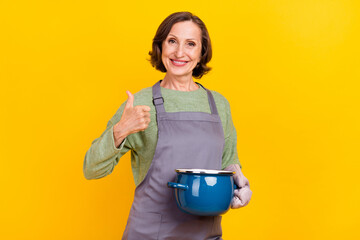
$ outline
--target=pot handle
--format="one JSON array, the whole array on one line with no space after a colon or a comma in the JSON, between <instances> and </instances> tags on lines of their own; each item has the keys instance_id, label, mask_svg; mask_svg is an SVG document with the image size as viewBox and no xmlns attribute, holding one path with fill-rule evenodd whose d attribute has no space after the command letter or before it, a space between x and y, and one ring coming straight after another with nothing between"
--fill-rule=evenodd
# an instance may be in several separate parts
<instances>
[{"instance_id":1,"label":"pot handle","mask_svg":"<svg viewBox=\"0 0 360 240\"><path fill-rule=\"evenodd\" d=\"M188 188L188 185L181 184L172 182L168 182L168 187L181 189L184 190L188 190L189 186Z\"/></svg>"}]
</instances>

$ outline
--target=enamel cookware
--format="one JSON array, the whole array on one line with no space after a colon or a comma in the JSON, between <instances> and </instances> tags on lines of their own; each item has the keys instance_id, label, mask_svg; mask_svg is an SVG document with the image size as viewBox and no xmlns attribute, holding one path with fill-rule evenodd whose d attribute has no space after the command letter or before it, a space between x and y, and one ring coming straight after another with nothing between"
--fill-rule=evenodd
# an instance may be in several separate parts
<instances>
[{"instance_id":1,"label":"enamel cookware","mask_svg":"<svg viewBox=\"0 0 360 240\"><path fill-rule=\"evenodd\" d=\"M233 177L234 171L199 169L176 169L177 176L176 177L175 182L168 182L168 187L173 188L177 205L182 211L190 214L204 216L215 216L223 214L229 210L231 201L234 195L234 189L238 188L234 182Z\"/></svg>"}]
</instances>

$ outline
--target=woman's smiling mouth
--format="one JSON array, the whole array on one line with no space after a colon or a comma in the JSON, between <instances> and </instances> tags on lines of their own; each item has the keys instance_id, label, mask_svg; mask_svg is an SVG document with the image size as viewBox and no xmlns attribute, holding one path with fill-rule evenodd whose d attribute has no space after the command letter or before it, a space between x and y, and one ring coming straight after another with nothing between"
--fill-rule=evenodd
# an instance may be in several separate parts
<instances>
[{"instance_id":1,"label":"woman's smiling mouth","mask_svg":"<svg viewBox=\"0 0 360 240\"><path fill-rule=\"evenodd\" d=\"M178 66L183 66L187 64L188 62L189 61L178 60L170 59L173 65Z\"/></svg>"}]
</instances>

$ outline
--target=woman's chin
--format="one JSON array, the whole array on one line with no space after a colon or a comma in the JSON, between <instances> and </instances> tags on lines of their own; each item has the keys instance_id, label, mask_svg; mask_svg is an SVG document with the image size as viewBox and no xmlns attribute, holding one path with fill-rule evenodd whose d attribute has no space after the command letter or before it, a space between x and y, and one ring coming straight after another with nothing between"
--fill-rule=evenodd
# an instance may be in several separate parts
<instances>
[{"instance_id":1,"label":"woman's chin","mask_svg":"<svg viewBox=\"0 0 360 240\"><path fill-rule=\"evenodd\" d=\"M166 74L170 77L179 78L190 78L188 79L192 78L192 74L190 73L191 74L186 73L188 74L174 73L170 73L172 74Z\"/></svg>"},{"instance_id":2,"label":"woman's chin","mask_svg":"<svg viewBox=\"0 0 360 240\"><path fill-rule=\"evenodd\" d=\"M191 77L192 75L192 71L185 71L181 69L170 69L172 70L167 70L167 75L177 77L187 77L185 76Z\"/></svg>"}]
</instances>

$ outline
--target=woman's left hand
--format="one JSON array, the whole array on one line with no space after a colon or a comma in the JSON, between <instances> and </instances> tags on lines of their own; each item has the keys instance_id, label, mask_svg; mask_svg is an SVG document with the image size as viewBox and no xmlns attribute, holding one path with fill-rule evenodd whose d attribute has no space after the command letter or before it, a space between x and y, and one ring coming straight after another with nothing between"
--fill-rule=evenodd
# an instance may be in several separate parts
<instances>
[{"instance_id":1,"label":"woman's left hand","mask_svg":"<svg viewBox=\"0 0 360 240\"><path fill-rule=\"evenodd\" d=\"M241 189L235 189L234 192L234 196L231 202L231 208L235 209L238 208L246 206L249 202L251 198L252 194L252 192L250 189L249 183L248 179L244 176L239 165L237 164L233 164L228 166L225 170L235 172L234 176L233 176L235 183Z\"/></svg>"}]
</instances>

